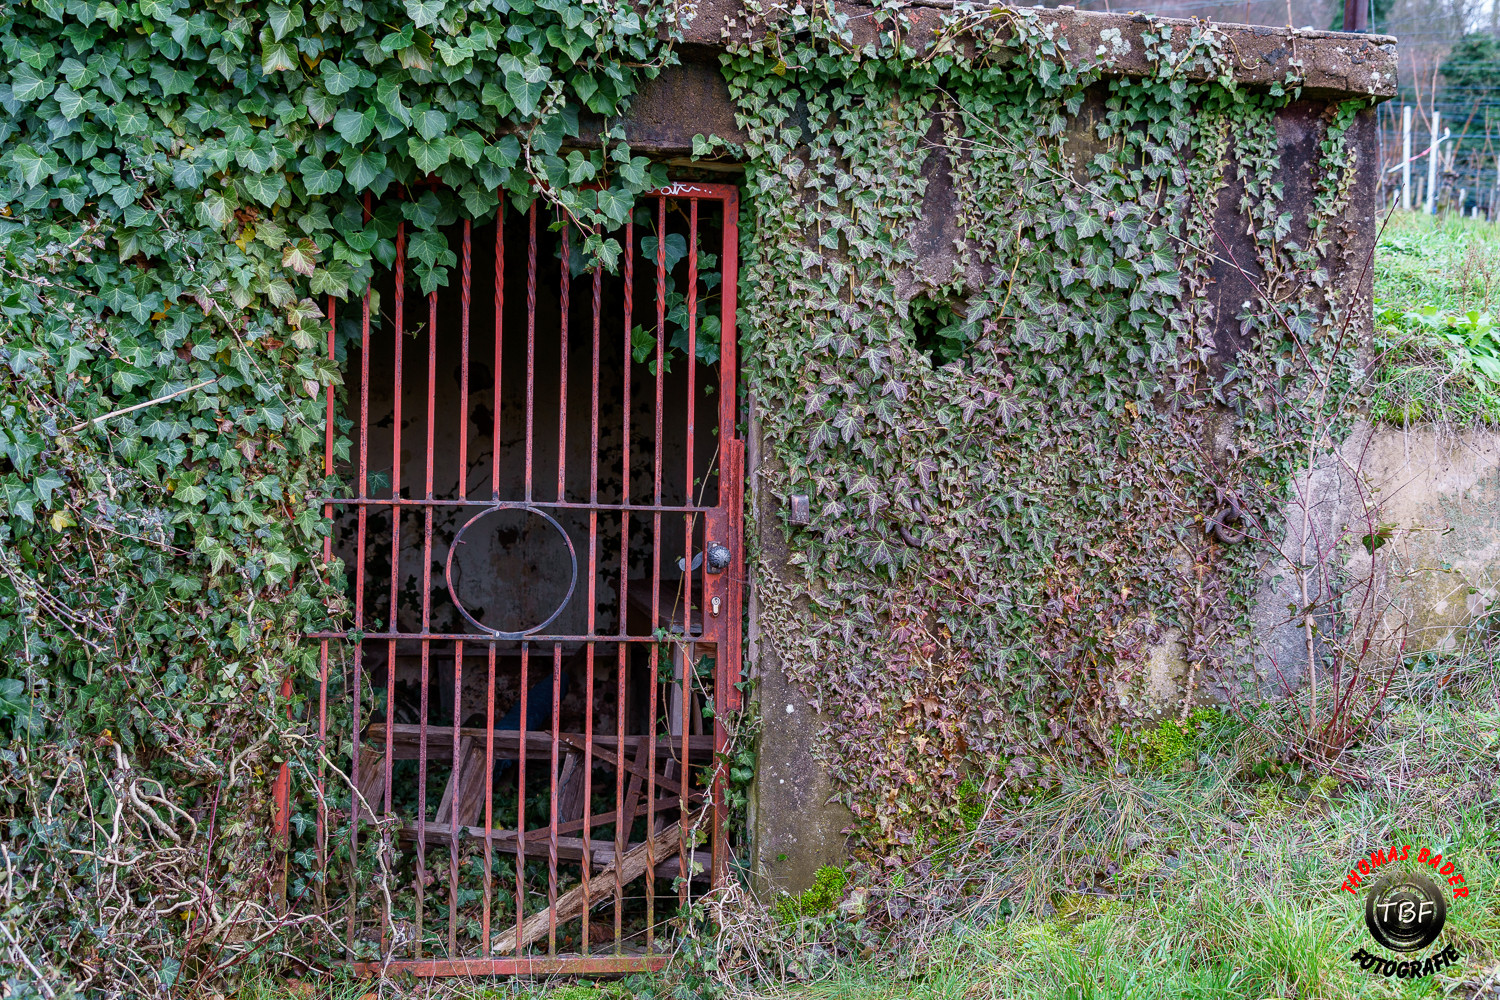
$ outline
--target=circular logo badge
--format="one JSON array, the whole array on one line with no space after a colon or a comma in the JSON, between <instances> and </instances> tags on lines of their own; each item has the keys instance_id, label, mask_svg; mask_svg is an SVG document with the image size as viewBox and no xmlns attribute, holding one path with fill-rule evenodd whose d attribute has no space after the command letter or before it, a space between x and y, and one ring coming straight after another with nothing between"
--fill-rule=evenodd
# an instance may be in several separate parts
<instances>
[{"instance_id":1,"label":"circular logo badge","mask_svg":"<svg viewBox=\"0 0 1500 1000\"><path fill-rule=\"evenodd\" d=\"M1431 878L1421 873L1391 873L1371 887L1366 904L1366 925L1377 942L1393 951L1408 952L1424 948L1436 940L1445 923L1447 908L1443 892Z\"/></svg>"}]
</instances>

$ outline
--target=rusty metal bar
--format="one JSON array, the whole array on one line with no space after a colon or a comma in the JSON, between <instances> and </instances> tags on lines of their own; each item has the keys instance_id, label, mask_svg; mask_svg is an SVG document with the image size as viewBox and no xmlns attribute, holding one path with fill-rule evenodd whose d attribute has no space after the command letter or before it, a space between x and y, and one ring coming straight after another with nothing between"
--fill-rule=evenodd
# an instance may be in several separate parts
<instances>
[{"instance_id":1,"label":"rusty metal bar","mask_svg":"<svg viewBox=\"0 0 1500 1000\"><path fill-rule=\"evenodd\" d=\"M402 465L400 448L402 421L405 278L406 251L405 240L405 221L398 223L394 286L394 347L391 494L393 498L400 498ZM393 509L391 516L392 537L389 626L390 633L398 632L400 548L400 509ZM388 821L393 815L393 797L391 761L393 756L390 727L387 726L385 765L383 769L384 816ZM389 720L395 688L396 656L397 641L391 637L387 646L386 713ZM382 924L382 950L390 946L390 913L384 913ZM387 852L387 859L393 859L393 853Z\"/></svg>"},{"instance_id":2,"label":"rusty metal bar","mask_svg":"<svg viewBox=\"0 0 1500 1000\"><path fill-rule=\"evenodd\" d=\"M656 258L656 313L655 432L653 474L653 497L656 504L662 504L664 385L666 333L666 274L665 253L667 240L666 197L657 196ZM648 954L653 950L655 927L655 891L649 880L656 867L655 840L655 797L656 775L654 767L648 771L646 833L647 876L645 949ZM660 621L662 514L656 512L653 517L651 592L653 629ZM653 643L650 648L649 739L653 761L658 724L657 709L660 643Z\"/></svg>"},{"instance_id":3,"label":"rusty metal bar","mask_svg":"<svg viewBox=\"0 0 1500 1000\"><path fill-rule=\"evenodd\" d=\"M634 292L634 234L633 213L627 217L625 230L623 280L623 339L622 472L620 558L620 581L616 631L623 635L627 630L630 514L631 390L633 353L632 320ZM628 678L628 645L622 641L617 647L617 731L620 747L624 747L626 706L625 691ZM625 773L623 754L616 766L615 827L615 848L617 856L623 854L630 831L624 828L625 804ZM613 913L613 943L616 956L622 952L622 912L624 892L621 869L616 865Z\"/></svg>"},{"instance_id":4,"label":"rusty metal bar","mask_svg":"<svg viewBox=\"0 0 1500 1000\"><path fill-rule=\"evenodd\" d=\"M327 849L326 785L324 760L327 746L327 703L330 647L328 638L320 641L319 660L318 735L320 753L316 775L316 791L315 840L319 872L326 872L328 856ZM334 387L331 383L326 389L324 461L324 477L331 478L333 474L333 449L335 413L335 398ZM336 360L335 332L336 322L336 299L330 294L327 299L328 323L327 351L330 362ZM332 561L332 532L325 534L320 573L326 573ZM319 883L318 890L320 912L327 911L325 883ZM333 516L332 504L324 503L322 511L324 517L331 525Z\"/></svg>"},{"instance_id":5,"label":"rusty metal bar","mask_svg":"<svg viewBox=\"0 0 1500 1000\"><path fill-rule=\"evenodd\" d=\"M450 799L448 952L450 958L457 956L457 902L459 879L458 856L458 824L460 804L457 795L463 765L459 737L462 690L463 641L455 642L454 671L451 722L454 738L450 779L454 792ZM471 221L465 218L462 229L461 284L459 429L457 484L458 495L466 498L468 458L470 316L472 290L472 238ZM433 426L429 421L429 442L433 435ZM428 515L429 525L434 512L429 505Z\"/></svg>"},{"instance_id":6,"label":"rusty metal bar","mask_svg":"<svg viewBox=\"0 0 1500 1000\"><path fill-rule=\"evenodd\" d=\"M585 714L585 745L583 771L583 861L581 871L581 884L584 900L590 900L592 808L593 739L595 664L595 644L589 642L586 646ZM598 498L598 464L600 433L600 396L602 267L593 268L591 315L591 396L589 502L596 505ZM593 634L596 628L597 586L598 512L592 509L589 513L587 569L588 579L585 632ZM581 951L592 952L590 906L584 905L581 917Z\"/></svg>"},{"instance_id":7,"label":"rusty metal bar","mask_svg":"<svg viewBox=\"0 0 1500 1000\"><path fill-rule=\"evenodd\" d=\"M551 748L549 776L548 911L549 920L547 953L549 957L556 955L556 919L558 852L558 779L561 687L562 673L561 644L554 642L553 647L551 718Z\"/></svg>"},{"instance_id":8,"label":"rusty metal bar","mask_svg":"<svg viewBox=\"0 0 1500 1000\"><path fill-rule=\"evenodd\" d=\"M724 601L726 619L722 629L722 639L715 651L715 715L713 726L715 757L713 796L714 818L711 831L712 885L720 885L729 872L725 827L729 815L721 756L727 748L728 735L723 722L726 712L737 712L741 706L740 679L742 584L744 578L742 489L745 479L743 442L739 439L737 423L737 341L736 322L738 251L738 190L725 185L722 204L719 393L719 420L720 466L718 503L725 513L732 552L731 565L725 570Z\"/></svg>"},{"instance_id":9,"label":"rusty metal bar","mask_svg":"<svg viewBox=\"0 0 1500 1000\"><path fill-rule=\"evenodd\" d=\"M435 425L437 296L435 290L428 295L428 357L424 497L429 503L424 509L421 617L421 668L419 722L421 729L418 788L418 814L423 822L418 828L416 864L417 873L415 917L415 956L421 958L424 931L425 884L428 880L425 865L426 836L425 830L428 772L426 749L430 698L430 643L431 595L431 559L433 520L433 510L430 504L434 494L434 437ZM395 693L393 689L388 694L388 707Z\"/></svg>"},{"instance_id":10,"label":"rusty metal bar","mask_svg":"<svg viewBox=\"0 0 1500 1000\"><path fill-rule=\"evenodd\" d=\"M690 209L688 242L688 278L686 298L688 327L685 455L686 465L684 498L687 503L692 503L695 491L694 479L696 391L696 318L698 271L697 248L699 202L689 198ZM679 718L683 747L679 818L679 904L686 905L691 874L688 864L688 855L686 822L691 771L687 763L687 740L690 730L691 692L690 679L693 673L694 646L684 641ZM695 516L691 514L685 516L685 550L683 580L683 640L691 638L693 559ZM703 569L706 575L708 538L706 531L703 543Z\"/></svg>"},{"instance_id":11,"label":"rusty metal bar","mask_svg":"<svg viewBox=\"0 0 1500 1000\"><path fill-rule=\"evenodd\" d=\"M463 252L458 295L461 299L456 342L461 355L453 377L457 384L457 494L439 499L435 496L436 420L452 411L447 402L437 406L437 395L449 382L438 383L437 356L439 298L453 292L428 293L428 342L425 489L421 498L403 498L402 411L405 405L402 367L405 348L404 311L406 244L404 222L396 225L395 314L392 353L392 462L390 496L372 497L369 490L368 453L372 430L369 362L371 295L365 297L361 328L361 384L358 419L359 484L353 497L322 497L325 517L339 507L357 527L358 550L353 556L356 590L354 624L361 636L385 648L386 717L393 720L398 705L395 683L398 659L408 662L420 650L420 715L407 730L396 724L366 725L361 693L366 665L357 652L352 683L355 746L350 773L358 790L382 788L384 816L397 819L392 784L394 763L407 758L417 762L416 815L407 817L408 806L401 806L400 837L416 840L416 941L387 967L428 975L564 970L574 972L621 970L648 967L661 962L657 923L656 880L676 877L678 901L691 900L694 866L709 864L715 882L725 876L728 852L721 833L726 811L722 770L694 775L694 767L710 766L709 747L723 751L727 738L721 719L738 704L740 599L744 567L738 545L742 526L739 483L743 472L743 448L736 436L734 302L737 262L737 202L732 187L686 184L653 194L655 248L656 338L653 367L654 388L642 402L655 407L650 423L639 428L644 435L655 431L650 458L639 454L639 471L632 468L641 443L632 440L634 373L632 318L635 291L635 218L625 223L623 322L621 487L619 504L599 503L601 441L613 416L603 413L600 384L605 360L601 343L605 306L603 273L592 272L588 488L567 484L568 430L582 431L581 415L568 413L569 356L578 345L572 344L572 284L570 230L561 228L558 255L560 261L557 491L555 501L536 498L536 480L537 388L536 322L539 287L537 257L541 249L535 204L518 223L527 229L525 444L521 497L501 494L502 433L506 405L502 364L505 352L503 332L505 222L503 210L497 214L495 240L493 422L491 483L488 500L468 498L469 446L467 423L472 402L472 223L462 223ZM527 634L518 641L520 655L519 720L515 733L495 730L500 643L482 634L433 632L441 595L432 593L431 554L439 507L471 519L487 509L577 511L577 521L586 521L589 549L583 556L589 580L576 596L587 601L581 634ZM593 900L595 867L632 849L643 851L647 864L643 874L645 955L625 952L626 885L617 866L613 886L613 954L595 954L592 905L558 911L562 864L580 863L580 891L585 901ZM723 206L721 329L718 400L700 399L712 369L700 371L697 359L697 313L702 295L699 273L704 204ZM666 313L668 211L676 227L679 208L685 210L688 251L679 283L685 279L687 367L666 378L671 342ZM367 631L366 548L369 543L368 518L370 509L388 509L391 522L390 612L386 632ZM448 840L447 958L433 958L425 949L426 848ZM459 927L461 913L459 840L467 835L484 837L483 908L477 925L484 941L465 945ZM506 849L516 847L515 943L508 956L494 954L494 848ZM618 617L606 635L598 631L600 515L620 518ZM594 717L600 642L616 645L616 719L612 735L600 737ZM666 412L668 402L674 408L685 404L682 429L686 436L683 469L686 493L682 498L664 487ZM464 727L464 656L485 656L484 733ZM531 650L551 644L551 720L545 731L533 731L532 713L540 716L543 705L528 706L528 700L546 696L530 690ZM438 670L440 691L449 683L432 642L453 642L452 715L448 723L429 728L433 669ZM681 518L684 526L679 601L663 591L661 545L671 530L663 515ZM452 759L446 798L453 806L439 821L427 822L427 757L432 753ZM516 764L517 804L515 830L497 830L493 798L496 776L496 753L504 770ZM711 735L694 736L707 727L696 722L695 699L709 696L695 669L700 645L710 648L715 664L712 692L716 711ZM347 638L352 630L319 632L319 734L326 739L328 680L334 639ZM526 821L527 771L539 764L548 767L549 807L531 830ZM631 645L649 643L643 663L645 731L629 720L642 717L630 705ZM582 733L563 733L562 686L569 680L582 680L584 712L576 727ZM615 808L595 814L592 797L595 763L615 768ZM533 913L531 925L526 926L528 895L541 889L539 876L527 889L528 858L547 861L547 913ZM422 571L412 575L416 538L407 539L408 558L403 567L402 522L409 508L422 508ZM698 833L688 829L690 816L700 803L712 808L709 833L713 845L708 857L694 848ZM725 573L707 574L706 550L710 540L731 545L732 564ZM401 607L403 585L407 587L406 604L415 604L407 579L422 586L420 630L404 631L401 622L414 617L414 608ZM648 560L650 595L630 604L632 558L636 569ZM673 814L683 821L665 861L657 857L657 836ZM348 945L352 957L359 937L359 885L351 886ZM572 940L572 932L561 936L558 925L580 918L577 954L559 955L559 939ZM710 460L707 422L698 418L699 403L707 409L716 403L718 446ZM632 503L632 493L643 492L644 484L633 484L631 472L645 473L645 461L652 462L650 503ZM650 517L645 540L651 552L631 550L632 519ZM330 816L320 808L316 837L319 859L326 864ZM324 472L332 471L334 413L329 403ZM594 826L614 825L613 847L595 846ZM673 686L663 688L662 659L664 648L674 654ZM360 821L370 813L351 813L350 849L357 860ZM386 751L380 773L359 774L381 756L374 748L382 743ZM329 303L330 353L336 351L335 304ZM395 931L384 911L380 937L387 948ZM637 626L631 607L648 610L651 617L647 628ZM632 838L631 821L638 817L645 825L644 841ZM577 659L563 660L564 644L581 646ZM658 700L665 694L674 702L665 720ZM315 777L320 801L327 791L321 768ZM707 480L717 476L717 497L709 498ZM278 829L289 814L278 799ZM331 540L325 541L325 563L336 550ZM483 778L484 806L475 800ZM467 812L459 813L460 791L469 788L462 796ZM482 748L485 760L482 766L473 751ZM711 614L713 599L717 599L719 614ZM692 567L696 548L701 569ZM361 749L361 738L369 739L370 749ZM403 785L400 802L410 802ZM470 826L483 814L483 827ZM639 289L645 298L650 281Z\"/></svg>"},{"instance_id":12,"label":"rusty metal bar","mask_svg":"<svg viewBox=\"0 0 1500 1000\"><path fill-rule=\"evenodd\" d=\"M537 286L537 208L534 201L529 210L527 290L527 347L526 422L524 492L525 499L528 503L532 500L533 470L535 365L535 321Z\"/></svg>"},{"instance_id":13,"label":"rusty metal bar","mask_svg":"<svg viewBox=\"0 0 1500 1000\"><path fill-rule=\"evenodd\" d=\"M526 849L525 797L527 753L518 752L518 799L516 829L516 940L515 951L518 956L524 952L523 930L525 885L524 878L524 869ZM520 746L526 746L528 726L528 690L529 643L523 643L521 647L518 736Z\"/></svg>"},{"instance_id":14,"label":"rusty metal bar","mask_svg":"<svg viewBox=\"0 0 1500 1000\"><path fill-rule=\"evenodd\" d=\"M492 466L491 489L493 501L498 502L501 441L504 281L504 234L505 206L503 200L497 210L495 248L493 318L492 427ZM488 666L486 708L485 818L484 893L482 917L483 948L486 958L492 954L493 838L495 672L497 651L496 643L488 644Z\"/></svg>"},{"instance_id":15,"label":"rusty metal bar","mask_svg":"<svg viewBox=\"0 0 1500 1000\"><path fill-rule=\"evenodd\" d=\"M354 973L363 978L375 978L386 974L397 975L405 973L420 977L499 975L551 975L556 974L603 975L658 971L666 964L667 956L600 956L582 957L568 956L553 958L502 958L445 960L376 962L354 963Z\"/></svg>"},{"instance_id":16,"label":"rusty metal bar","mask_svg":"<svg viewBox=\"0 0 1500 1000\"><path fill-rule=\"evenodd\" d=\"M569 334L569 312L571 285L571 277L568 240L569 228L565 223L561 232L560 245L559 307L560 313L559 360L558 446L557 469L557 502L566 503L567 409L568 358Z\"/></svg>"},{"instance_id":17,"label":"rusty metal bar","mask_svg":"<svg viewBox=\"0 0 1500 1000\"><path fill-rule=\"evenodd\" d=\"M361 712L363 663L361 644L356 644L353 650L353 667L351 685L352 716L350 816L350 906L346 946L349 957L353 958L360 895L358 881L358 832L362 809L360 800ZM360 362L361 366L358 445L357 492L361 498L367 495L368 471L371 289L368 283L362 298ZM353 624L354 630L363 630L364 619L366 538L368 510L362 506L356 511L357 531L356 579ZM367 225L371 219L370 196L367 191L362 212ZM335 428L331 421L327 428L325 447L330 447Z\"/></svg>"},{"instance_id":18,"label":"rusty metal bar","mask_svg":"<svg viewBox=\"0 0 1500 1000\"><path fill-rule=\"evenodd\" d=\"M705 506L674 504L606 504L577 501L562 502L538 500L524 501L501 501L501 505L516 507L587 511L606 511L611 512L623 510L639 513L658 512L676 514L690 513L705 514L718 510L717 506ZM463 507L486 508L496 506L496 502L481 500L453 500L435 499L429 503L423 500L378 498L350 498L329 498L330 503L347 506L436 508L445 507Z\"/></svg>"}]
</instances>

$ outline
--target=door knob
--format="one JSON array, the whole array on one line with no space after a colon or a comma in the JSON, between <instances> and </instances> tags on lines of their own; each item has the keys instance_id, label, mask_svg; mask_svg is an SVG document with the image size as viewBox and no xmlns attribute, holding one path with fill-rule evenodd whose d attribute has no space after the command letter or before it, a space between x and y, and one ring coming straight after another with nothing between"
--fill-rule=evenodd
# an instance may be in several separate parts
<instances>
[{"instance_id":1,"label":"door knob","mask_svg":"<svg viewBox=\"0 0 1500 1000\"><path fill-rule=\"evenodd\" d=\"M729 548L720 543L710 541L707 546L706 553L707 571L713 575L721 572L730 565L732 554Z\"/></svg>"}]
</instances>

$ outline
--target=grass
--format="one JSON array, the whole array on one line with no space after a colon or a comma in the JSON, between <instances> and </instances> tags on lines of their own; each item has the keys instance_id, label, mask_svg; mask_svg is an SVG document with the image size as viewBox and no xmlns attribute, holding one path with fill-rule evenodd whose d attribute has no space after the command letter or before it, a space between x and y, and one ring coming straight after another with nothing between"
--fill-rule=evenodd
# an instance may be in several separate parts
<instances>
[{"instance_id":1,"label":"grass","mask_svg":"<svg viewBox=\"0 0 1500 1000\"><path fill-rule=\"evenodd\" d=\"M1382 231L1375 260L1375 295L1378 302L1415 310L1427 305L1459 313L1473 309L1492 312L1500 305L1500 241L1494 225L1482 220L1451 217L1432 217L1398 210L1392 215Z\"/></svg>"},{"instance_id":2,"label":"grass","mask_svg":"<svg viewBox=\"0 0 1500 1000\"><path fill-rule=\"evenodd\" d=\"M500 1000L621 1000L626 997L755 1000L1133 1000L1176 998L1339 1000L1471 996L1500 966L1500 694L1489 637L1476 626L1472 641L1456 653L1420 659L1396 680L1371 732L1330 769L1313 767L1285 753L1274 713L1248 719L1231 711L1196 713L1188 724L1122 741L1118 767L1106 773L1063 770L1056 787L1041 800L990 809L969 833L918 869L892 875L850 872L849 891L864 885L901 915L884 922L884 942L850 946L853 917L812 915L791 929L753 906L731 913L724 925L725 954L754 955L768 973L753 981L677 973L616 983L465 982L388 984L377 996ZM1355 859L1391 842L1432 847L1457 860L1474 894L1452 905L1445 935L1463 954L1462 965L1418 982L1389 979L1358 970L1348 955L1372 944L1363 925L1362 900L1338 888ZM1374 274L1379 309L1398 315L1428 307L1452 314L1500 310L1500 234L1480 221L1397 215L1381 237ZM1433 377L1457 400L1476 388L1453 371L1442 345L1419 339L1423 331L1387 319L1379 332L1389 341L1384 377L1391 393L1431 393ZM303 994L273 984L240 992L236 1000L287 1000ZM373 984L353 984L317 993L322 1000L361 1000ZM1460 417L1484 416L1477 403Z\"/></svg>"},{"instance_id":3,"label":"grass","mask_svg":"<svg viewBox=\"0 0 1500 1000\"><path fill-rule=\"evenodd\" d=\"M1375 417L1404 426L1421 422L1457 425L1500 422L1500 332L1491 325L1500 303L1500 245L1493 225L1476 219L1438 218L1397 211L1383 230L1375 258L1376 346L1380 359L1375 376Z\"/></svg>"}]
</instances>

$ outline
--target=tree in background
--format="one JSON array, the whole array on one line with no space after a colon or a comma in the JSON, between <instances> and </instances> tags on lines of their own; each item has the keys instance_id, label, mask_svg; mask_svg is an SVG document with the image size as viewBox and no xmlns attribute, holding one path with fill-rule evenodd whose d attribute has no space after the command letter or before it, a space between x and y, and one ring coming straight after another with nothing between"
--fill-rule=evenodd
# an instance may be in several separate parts
<instances>
[{"instance_id":1,"label":"tree in background","mask_svg":"<svg viewBox=\"0 0 1500 1000\"><path fill-rule=\"evenodd\" d=\"M1492 165L1496 150L1490 136L1492 122L1500 125L1500 37L1486 31L1466 33L1455 43L1440 67L1443 82L1442 103L1453 117L1450 125L1456 137L1444 162L1445 185L1464 187L1477 197L1482 186L1493 182Z\"/></svg>"},{"instance_id":2,"label":"tree in background","mask_svg":"<svg viewBox=\"0 0 1500 1000\"><path fill-rule=\"evenodd\" d=\"M1364 0L1370 4L1370 31L1377 33L1384 33L1391 19L1391 14L1395 6L1395 0ZM1344 30L1344 7L1342 3L1336 3L1329 30L1340 31Z\"/></svg>"}]
</instances>

